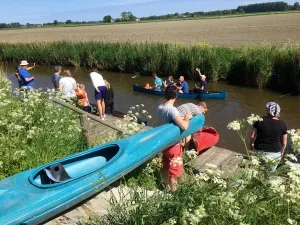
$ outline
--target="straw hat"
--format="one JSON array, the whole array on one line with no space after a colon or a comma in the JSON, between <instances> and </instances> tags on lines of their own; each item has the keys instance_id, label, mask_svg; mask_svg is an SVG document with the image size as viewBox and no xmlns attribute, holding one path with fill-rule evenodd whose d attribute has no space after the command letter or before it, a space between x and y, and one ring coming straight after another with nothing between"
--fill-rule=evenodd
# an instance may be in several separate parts
<instances>
[{"instance_id":1,"label":"straw hat","mask_svg":"<svg viewBox=\"0 0 300 225\"><path fill-rule=\"evenodd\" d=\"M25 66L29 64L26 60L22 60L20 64L20 66Z\"/></svg>"}]
</instances>

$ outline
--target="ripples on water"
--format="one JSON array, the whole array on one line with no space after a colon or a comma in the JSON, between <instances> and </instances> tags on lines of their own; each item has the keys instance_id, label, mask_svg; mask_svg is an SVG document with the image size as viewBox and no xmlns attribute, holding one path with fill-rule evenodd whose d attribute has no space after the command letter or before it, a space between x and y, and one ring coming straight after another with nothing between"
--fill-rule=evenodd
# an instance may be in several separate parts
<instances>
[{"instance_id":1,"label":"ripples on water","mask_svg":"<svg viewBox=\"0 0 300 225\"><path fill-rule=\"evenodd\" d=\"M243 88L227 84L226 82L208 83L209 90L228 91L228 96L226 100L208 100L209 110L206 115L206 126L212 126L216 128L220 134L220 139L218 146L230 149L239 152L243 152L243 145L236 133L227 129L227 124L233 120L245 118L252 113L261 115L265 115L265 104L269 101L275 101L279 103L282 109L281 117L286 123L289 129L296 128L300 128L300 99L297 97L284 95L266 90L260 90L249 88ZM163 101L163 97L148 95L132 91L132 85L136 83L138 84L153 83L152 77L146 76L140 76L136 78L131 78L134 74L124 74L101 71L101 73L111 84L115 93L115 107L117 111L127 112L130 107L137 104L144 104L146 109L153 117L153 122L155 125L155 108ZM41 66L37 66L29 72L36 77L35 87L50 88L54 88L51 79L52 72L52 67ZM85 84L91 102L94 102L94 90L89 77L89 71L83 68L66 68L70 69L76 81ZM10 78L14 83L17 88L17 83L13 74L14 70L13 65L8 65L7 69ZM198 103L198 100L177 99L176 106L189 102ZM194 82L187 80L191 88Z\"/></svg>"}]
</instances>

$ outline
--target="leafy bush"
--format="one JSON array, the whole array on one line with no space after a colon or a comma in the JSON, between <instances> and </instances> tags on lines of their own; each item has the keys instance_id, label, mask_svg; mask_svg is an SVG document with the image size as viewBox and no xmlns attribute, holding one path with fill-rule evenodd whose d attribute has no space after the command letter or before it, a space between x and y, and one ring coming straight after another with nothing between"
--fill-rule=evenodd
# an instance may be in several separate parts
<instances>
[{"instance_id":1,"label":"leafy bush","mask_svg":"<svg viewBox=\"0 0 300 225\"><path fill-rule=\"evenodd\" d=\"M10 176L21 171L36 167L43 164L80 151L87 147L78 122L77 115L48 101L52 97L57 96L54 90L49 90L45 93L40 90L32 90L28 91L16 90L11 95L11 83L3 74L0 78L0 166L0 179Z\"/></svg>"}]
</instances>

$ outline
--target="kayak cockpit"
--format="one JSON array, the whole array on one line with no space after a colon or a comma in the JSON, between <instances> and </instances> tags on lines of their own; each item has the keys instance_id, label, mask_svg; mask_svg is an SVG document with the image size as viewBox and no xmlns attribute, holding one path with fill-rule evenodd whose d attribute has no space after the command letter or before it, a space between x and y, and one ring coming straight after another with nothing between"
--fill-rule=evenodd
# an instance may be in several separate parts
<instances>
[{"instance_id":1,"label":"kayak cockpit","mask_svg":"<svg viewBox=\"0 0 300 225\"><path fill-rule=\"evenodd\" d=\"M29 181L34 185L38 187L44 188L48 188L61 185L62 184L70 181L84 176L101 169L102 168L111 162L114 157L120 152L120 145L110 145L95 151L91 151L77 155L72 156L63 160L59 160L50 164L47 164L39 168L29 177Z\"/></svg>"}]
</instances>

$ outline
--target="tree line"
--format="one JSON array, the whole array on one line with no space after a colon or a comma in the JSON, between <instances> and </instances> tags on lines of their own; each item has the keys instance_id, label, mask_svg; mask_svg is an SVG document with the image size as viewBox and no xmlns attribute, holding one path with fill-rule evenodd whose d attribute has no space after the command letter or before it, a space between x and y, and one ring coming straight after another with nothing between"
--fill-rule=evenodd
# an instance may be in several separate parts
<instances>
[{"instance_id":1,"label":"tree line","mask_svg":"<svg viewBox=\"0 0 300 225\"><path fill-rule=\"evenodd\" d=\"M288 3L284 2L268 2L266 3L260 3L252 4L244 6L239 6L235 9L218 10L214 11L204 12L205 11L193 12L188 12L180 14L178 13L163 15L158 16L154 15L155 16L143 17L139 19L141 20L162 20L166 19L185 18L186 18L213 16L230 15L246 13L266 12L279 11L296 10L300 10L299 2L295 2L294 5L288 5Z\"/></svg>"},{"instance_id":2,"label":"tree line","mask_svg":"<svg viewBox=\"0 0 300 225\"><path fill-rule=\"evenodd\" d=\"M196 12L187 12L179 14L178 12L173 14L159 15L155 15L147 17L142 17L138 19L132 12L122 12L119 18L114 18L110 15L105 15L102 21L76 21L68 20L61 22L55 19L52 23L36 24L32 24L28 23L25 25L20 24L19 22L9 23L0 23L0 28L13 28L30 27L53 26L58 26L62 24L66 24L68 25L75 24L73 25L88 24L110 23L117 22L126 22L144 20L144 21L149 20L160 20L182 18L187 18L200 17L213 16L230 15L248 13L264 12L281 11L296 10L300 10L299 2L296 2L292 5L288 5L288 3L281 1L283 2L272 2L251 4L243 6L239 6L235 9L219 10L206 12L202 11Z\"/></svg>"}]
</instances>

